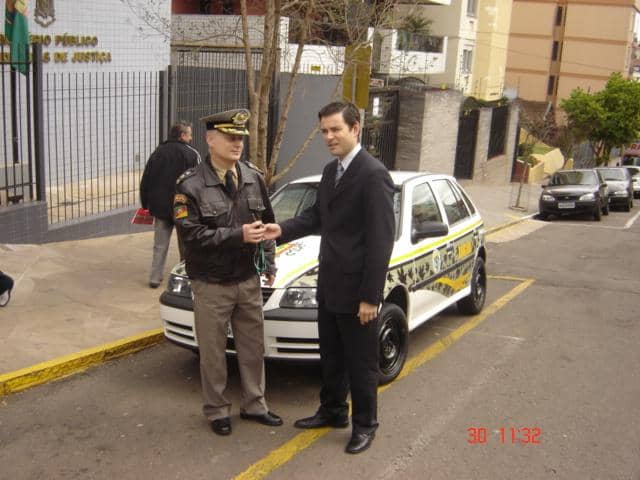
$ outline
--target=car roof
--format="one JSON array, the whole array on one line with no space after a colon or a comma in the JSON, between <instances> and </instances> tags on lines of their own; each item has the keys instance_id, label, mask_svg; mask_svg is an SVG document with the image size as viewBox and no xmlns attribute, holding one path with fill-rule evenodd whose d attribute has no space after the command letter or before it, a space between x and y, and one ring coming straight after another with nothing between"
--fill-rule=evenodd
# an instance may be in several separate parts
<instances>
[{"instance_id":1,"label":"car roof","mask_svg":"<svg viewBox=\"0 0 640 480\"><path fill-rule=\"evenodd\" d=\"M411 180L416 178L425 176L429 177L431 176L436 177L436 176L440 177L444 176L448 177L447 175L437 174L432 173L428 172L408 171L389 171L391 177L395 185L401 185ZM295 184L296 183L319 183L322 175L314 175L293 180L289 183Z\"/></svg>"}]
</instances>

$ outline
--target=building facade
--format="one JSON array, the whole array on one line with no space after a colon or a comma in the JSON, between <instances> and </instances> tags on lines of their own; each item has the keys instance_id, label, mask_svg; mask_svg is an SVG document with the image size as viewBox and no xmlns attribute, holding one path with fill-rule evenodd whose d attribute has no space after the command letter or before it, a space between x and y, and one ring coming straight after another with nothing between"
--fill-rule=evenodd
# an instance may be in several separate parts
<instances>
[{"instance_id":1,"label":"building facade","mask_svg":"<svg viewBox=\"0 0 640 480\"><path fill-rule=\"evenodd\" d=\"M554 108L576 88L592 92L602 90L612 72L620 72L628 78L632 70L633 45L638 36L638 24L637 17L640 1L636 0L514 0L507 60L506 85L517 90L519 97L528 101L543 102Z\"/></svg>"}]
</instances>

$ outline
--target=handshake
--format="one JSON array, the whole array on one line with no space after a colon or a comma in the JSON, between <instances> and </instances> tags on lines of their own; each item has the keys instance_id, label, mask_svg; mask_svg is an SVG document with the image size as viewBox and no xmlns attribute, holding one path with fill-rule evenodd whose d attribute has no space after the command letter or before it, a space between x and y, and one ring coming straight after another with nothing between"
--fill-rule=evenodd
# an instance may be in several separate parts
<instances>
[{"instance_id":1,"label":"handshake","mask_svg":"<svg viewBox=\"0 0 640 480\"><path fill-rule=\"evenodd\" d=\"M252 243L257 244L264 240L274 240L282 234L280 226L274 223L268 224L264 224L259 220L249 224L245 224L242 226L243 238L243 243Z\"/></svg>"}]
</instances>

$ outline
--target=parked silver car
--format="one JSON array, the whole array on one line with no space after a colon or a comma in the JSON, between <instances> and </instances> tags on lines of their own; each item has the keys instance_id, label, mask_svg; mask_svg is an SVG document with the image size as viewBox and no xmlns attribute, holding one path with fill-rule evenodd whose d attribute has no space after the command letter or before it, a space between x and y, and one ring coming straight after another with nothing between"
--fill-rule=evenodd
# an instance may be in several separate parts
<instances>
[{"instance_id":1,"label":"parked silver car","mask_svg":"<svg viewBox=\"0 0 640 480\"><path fill-rule=\"evenodd\" d=\"M626 167L600 167L595 169L600 173L607 184L608 188L609 207L619 207L628 212L633 206L633 185L631 177Z\"/></svg>"}]
</instances>

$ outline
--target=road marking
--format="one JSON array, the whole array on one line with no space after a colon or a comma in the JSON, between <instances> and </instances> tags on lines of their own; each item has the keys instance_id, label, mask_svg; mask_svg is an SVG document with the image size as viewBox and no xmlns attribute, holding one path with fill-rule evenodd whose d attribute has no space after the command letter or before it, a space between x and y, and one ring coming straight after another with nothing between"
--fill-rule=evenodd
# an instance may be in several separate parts
<instances>
[{"instance_id":1,"label":"road marking","mask_svg":"<svg viewBox=\"0 0 640 480\"><path fill-rule=\"evenodd\" d=\"M28 388L72 375L87 370L89 367L147 348L164 340L163 329L155 329L144 333L132 336L110 343L61 357L9 373L0 375L0 397L24 390Z\"/></svg>"},{"instance_id":2,"label":"road marking","mask_svg":"<svg viewBox=\"0 0 640 480\"><path fill-rule=\"evenodd\" d=\"M640 212L637 212L632 218L627 221L624 227L625 229L629 229L638 218L640 216Z\"/></svg>"},{"instance_id":3,"label":"road marking","mask_svg":"<svg viewBox=\"0 0 640 480\"><path fill-rule=\"evenodd\" d=\"M494 314L532 285L535 280L528 278L504 277L521 282L516 286L480 313L472 317L450 334L432 344L420 353L408 360L400 374L394 382L378 388L378 393L382 393L389 388L396 382L409 375L420 366L431 360L457 342L460 338L483 322L488 317ZM328 427L320 429L308 430L298 434L293 438L271 452L238 475L232 480L260 480L289 461L298 454L329 433L332 429Z\"/></svg>"}]
</instances>

